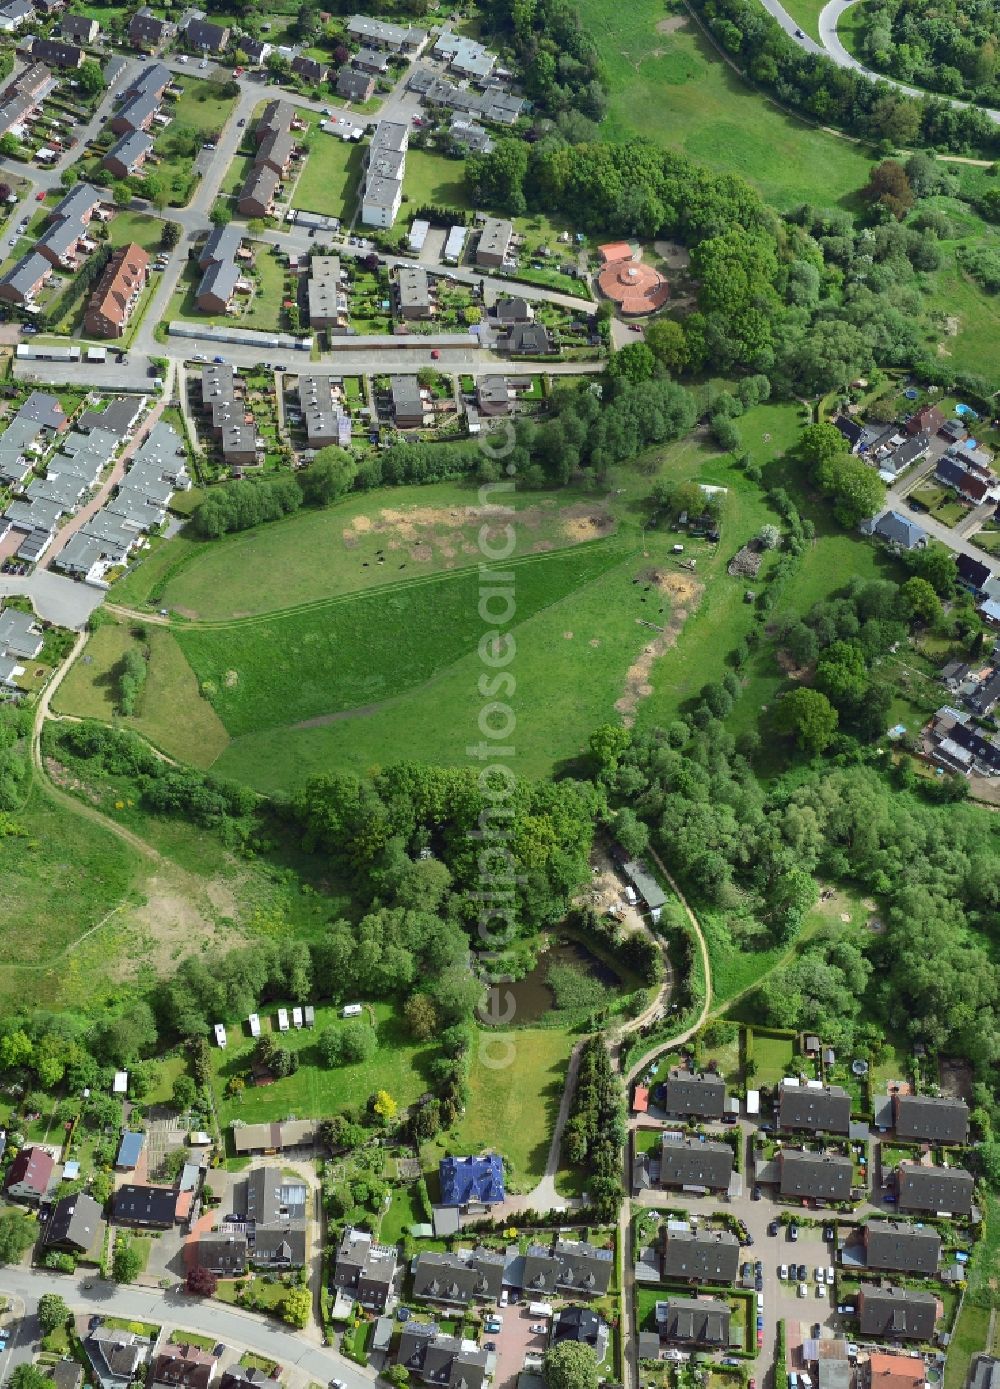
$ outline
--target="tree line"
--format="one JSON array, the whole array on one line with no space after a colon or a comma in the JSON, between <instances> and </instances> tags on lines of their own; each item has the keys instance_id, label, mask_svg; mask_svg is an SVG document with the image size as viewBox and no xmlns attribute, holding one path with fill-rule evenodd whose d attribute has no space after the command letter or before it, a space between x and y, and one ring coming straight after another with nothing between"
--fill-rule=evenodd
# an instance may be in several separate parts
<instances>
[{"instance_id":1,"label":"tree line","mask_svg":"<svg viewBox=\"0 0 1000 1389\"><path fill-rule=\"evenodd\" d=\"M972 98L994 107L1000 106L1000 84L998 80L1000 17L990 0L937 0L932 13L918 0L877 0L862 11L861 52L869 65L895 78L952 97Z\"/></svg>"}]
</instances>

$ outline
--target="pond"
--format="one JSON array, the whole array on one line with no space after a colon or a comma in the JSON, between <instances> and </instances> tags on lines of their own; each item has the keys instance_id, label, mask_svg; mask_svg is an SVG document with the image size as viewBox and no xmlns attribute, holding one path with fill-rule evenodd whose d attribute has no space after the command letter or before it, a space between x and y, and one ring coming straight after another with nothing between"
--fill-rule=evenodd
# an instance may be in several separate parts
<instances>
[{"instance_id":1,"label":"pond","mask_svg":"<svg viewBox=\"0 0 1000 1389\"><path fill-rule=\"evenodd\" d=\"M530 972L517 981L503 986L513 997L515 1009L513 1020L514 1025L522 1025L536 1022L554 1009L556 1005L555 995L548 981L549 970L554 966L571 966L610 991L619 989L622 981L612 967L595 956L579 941L566 938L557 938L539 955L537 964Z\"/></svg>"}]
</instances>

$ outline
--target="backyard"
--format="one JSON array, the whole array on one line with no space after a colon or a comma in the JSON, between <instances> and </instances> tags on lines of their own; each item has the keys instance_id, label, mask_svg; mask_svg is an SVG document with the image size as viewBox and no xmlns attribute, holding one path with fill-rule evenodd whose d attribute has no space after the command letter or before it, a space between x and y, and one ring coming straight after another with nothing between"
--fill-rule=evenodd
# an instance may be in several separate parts
<instances>
[{"instance_id":1,"label":"backyard","mask_svg":"<svg viewBox=\"0 0 1000 1389\"><path fill-rule=\"evenodd\" d=\"M346 141L314 129L309 155L304 169L295 185L291 199L292 207L349 220L363 175L365 147L359 143Z\"/></svg>"}]
</instances>

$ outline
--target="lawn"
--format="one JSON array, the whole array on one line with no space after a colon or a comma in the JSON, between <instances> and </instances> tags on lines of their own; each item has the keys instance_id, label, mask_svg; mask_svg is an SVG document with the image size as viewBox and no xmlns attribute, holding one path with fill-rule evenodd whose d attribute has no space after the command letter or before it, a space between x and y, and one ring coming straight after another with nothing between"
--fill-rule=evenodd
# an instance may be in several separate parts
<instances>
[{"instance_id":1,"label":"lawn","mask_svg":"<svg viewBox=\"0 0 1000 1389\"><path fill-rule=\"evenodd\" d=\"M969 515L970 508L959 500L952 490L930 481L920 483L911 495L913 499L922 504L941 524L951 527Z\"/></svg>"},{"instance_id":2,"label":"lawn","mask_svg":"<svg viewBox=\"0 0 1000 1389\"><path fill-rule=\"evenodd\" d=\"M185 76L172 78L174 85L182 88L180 97L171 104L170 110L176 125L192 127L204 136L221 130L231 114L235 104L235 98L219 97L216 83L208 80Z\"/></svg>"},{"instance_id":3,"label":"lawn","mask_svg":"<svg viewBox=\"0 0 1000 1389\"><path fill-rule=\"evenodd\" d=\"M352 215L363 173L366 147L360 143L348 142L314 129L310 150L305 167L294 188L291 201L293 207L337 217L346 222Z\"/></svg>"},{"instance_id":4,"label":"lawn","mask_svg":"<svg viewBox=\"0 0 1000 1389\"><path fill-rule=\"evenodd\" d=\"M120 840L34 789L24 806L10 816L15 831L0 837L0 875L7 903L17 903L16 913L5 912L2 939L3 968L0 972L0 1009L40 1006L55 1008L77 1001L81 990L92 1003L95 993L77 954L68 951L128 898L138 864L136 856Z\"/></svg>"},{"instance_id":5,"label":"lawn","mask_svg":"<svg viewBox=\"0 0 1000 1389\"><path fill-rule=\"evenodd\" d=\"M819 28L818 21L820 13L828 0L787 0L784 7L796 22L808 36L819 42Z\"/></svg>"},{"instance_id":6,"label":"lawn","mask_svg":"<svg viewBox=\"0 0 1000 1389\"><path fill-rule=\"evenodd\" d=\"M228 744L228 735L211 705L199 693L197 681L172 633L150 624L140 644L134 636L134 627L108 624L95 632L58 690L55 703L59 712L114 722L133 728L169 755L198 766L210 766ZM118 692L118 669L126 651L136 645L149 649L148 673L134 717L120 719L117 713Z\"/></svg>"},{"instance_id":7,"label":"lawn","mask_svg":"<svg viewBox=\"0 0 1000 1389\"><path fill-rule=\"evenodd\" d=\"M407 153L404 180L404 198L418 207L430 205L467 211L473 209L464 180L464 162L423 150L409 149Z\"/></svg>"},{"instance_id":8,"label":"lawn","mask_svg":"<svg viewBox=\"0 0 1000 1389\"><path fill-rule=\"evenodd\" d=\"M243 310L235 316L228 314L213 315L204 313L198 308L195 295L202 276L196 265L186 266L167 307L166 320L179 319L214 325L230 325L276 332L282 328L282 301L285 296L285 272L276 249L254 242L256 254L254 272L247 272L247 278L255 283L253 295L239 295L234 302Z\"/></svg>"},{"instance_id":9,"label":"lawn","mask_svg":"<svg viewBox=\"0 0 1000 1389\"><path fill-rule=\"evenodd\" d=\"M142 213L129 211L122 211L117 214L109 225L109 241L115 247L134 242L150 253L157 252L160 248L164 223L161 218Z\"/></svg>"},{"instance_id":10,"label":"lawn","mask_svg":"<svg viewBox=\"0 0 1000 1389\"><path fill-rule=\"evenodd\" d=\"M228 1077L247 1074L252 1043L246 1031L241 1044L234 1035L238 1020L229 1020L230 1046L224 1051L212 1048L212 1062L217 1084L220 1123L224 1129L235 1119L250 1123L275 1121L293 1115L297 1117L327 1117L347 1107L363 1105L375 1090L386 1088L401 1107L409 1104L430 1087L426 1068L437 1052L434 1045L416 1045L390 1003L382 1002L372 1005L377 1021L378 1048L371 1061L328 1068L319 1056L316 1039L325 1028L369 1027L368 1018L342 1020L338 1008L321 1006L316 1009L316 1030L291 1030L282 1037L282 1045L299 1054L300 1066L293 1075L260 1087L249 1083L243 1094L233 1099L223 1095Z\"/></svg>"},{"instance_id":11,"label":"lawn","mask_svg":"<svg viewBox=\"0 0 1000 1389\"><path fill-rule=\"evenodd\" d=\"M755 1031L753 1039L753 1058L756 1064L756 1070L753 1077L753 1084L758 1087L777 1084L787 1072L793 1061L795 1054L792 1039L767 1036Z\"/></svg>"},{"instance_id":12,"label":"lawn","mask_svg":"<svg viewBox=\"0 0 1000 1389\"><path fill-rule=\"evenodd\" d=\"M319 717L361 709L419 686L476 649L486 626L479 614L479 577L473 570L411 580L378 590L330 599L307 608L215 627L178 626L177 639L230 734L236 737ZM522 622L599 578L622 562L622 548L612 539L549 555L531 556L506 566L516 574L517 614ZM435 698L436 718L444 706Z\"/></svg>"},{"instance_id":13,"label":"lawn","mask_svg":"<svg viewBox=\"0 0 1000 1389\"><path fill-rule=\"evenodd\" d=\"M968 1296L963 1305L962 1312L954 1330L948 1349L944 1377L944 1389L962 1389L967 1380L970 1362L974 1355L987 1349L990 1319L990 1309L977 1305Z\"/></svg>"},{"instance_id":14,"label":"lawn","mask_svg":"<svg viewBox=\"0 0 1000 1389\"><path fill-rule=\"evenodd\" d=\"M610 105L603 129L608 138L626 140L638 134L683 152L717 171L740 173L756 185L769 202L782 209L807 201L826 207L853 202L853 194L866 182L872 151L784 113L755 91L728 67L681 6L664 5L661 0L636 0L635 4L610 6L606 0L582 0L578 7L584 24L599 45L610 86Z\"/></svg>"},{"instance_id":15,"label":"lawn","mask_svg":"<svg viewBox=\"0 0 1000 1389\"><path fill-rule=\"evenodd\" d=\"M472 1153L487 1149L501 1150L509 1165L511 1190L527 1191L543 1176L552 1132L564 1086L567 1059L574 1041L562 1028L522 1029L508 1032L479 1031L469 1077L470 1099L456 1128L423 1148L422 1156L435 1164L446 1153Z\"/></svg>"},{"instance_id":16,"label":"lawn","mask_svg":"<svg viewBox=\"0 0 1000 1389\"><path fill-rule=\"evenodd\" d=\"M371 494L352 494L330 509L300 511L287 519L208 543L185 540L171 542L179 564L162 589L163 604L195 620L218 621L273 611L379 587L399 577L401 561L421 575L437 574L479 563L478 533L483 519L475 487L457 482L383 489ZM516 553L522 555L542 547L568 547L581 529L579 505L583 496L568 490L560 494L520 493L501 498L502 504L515 507ZM251 573L268 574L267 584L247 586L246 576ZM604 509L592 500L589 505L596 515Z\"/></svg>"},{"instance_id":17,"label":"lawn","mask_svg":"<svg viewBox=\"0 0 1000 1389\"><path fill-rule=\"evenodd\" d=\"M416 1197L416 1183L411 1183L393 1187L391 1191L391 1204L388 1210L382 1215L379 1228L379 1237L382 1242L392 1244L398 1242L412 1225L423 1222L423 1214Z\"/></svg>"}]
</instances>

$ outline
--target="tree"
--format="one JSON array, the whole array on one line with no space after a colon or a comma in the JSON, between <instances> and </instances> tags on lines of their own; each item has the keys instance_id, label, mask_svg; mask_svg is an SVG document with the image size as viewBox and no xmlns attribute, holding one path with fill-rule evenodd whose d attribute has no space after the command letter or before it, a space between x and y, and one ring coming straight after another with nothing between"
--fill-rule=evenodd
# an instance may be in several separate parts
<instances>
[{"instance_id":1,"label":"tree","mask_svg":"<svg viewBox=\"0 0 1000 1389\"><path fill-rule=\"evenodd\" d=\"M127 183L119 182L114 185L113 190L113 199L117 208L128 208L132 201L132 191Z\"/></svg>"},{"instance_id":2,"label":"tree","mask_svg":"<svg viewBox=\"0 0 1000 1389\"><path fill-rule=\"evenodd\" d=\"M100 65L95 60L87 59L77 71L76 78L82 91L88 95L95 96L103 92L106 85Z\"/></svg>"},{"instance_id":3,"label":"tree","mask_svg":"<svg viewBox=\"0 0 1000 1389\"><path fill-rule=\"evenodd\" d=\"M69 1316L69 1309L65 1301L60 1295L52 1293L46 1293L39 1298L38 1307L38 1318L43 1331L47 1334L51 1333L65 1325Z\"/></svg>"},{"instance_id":4,"label":"tree","mask_svg":"<svg viewBox=\"0 0 1000 1389\"><path fill-rule=\"evenodd\" d=\"M648 346L643 342L633 342L613 353L608 363L608 372L612 377L628 381L634 384L649 380L653 374L655 362L653 354Z\"/></svg>"},{"instance_id":5,"label":"tree","mask_svg":"<svg viewBox=\"0 0 1000 1389\"><path fill-rule=\"evenodd\" d=\"M800 748L810 754L818 754L828 745L836 730L839 722L837 711L823 693L803 687L799 687L787 694L778 702L775 712L775 725L779 732L794 735Z\"/></svg>"},{"instance_id":6,"label":"tree","mask_svg":"<svg viewBox=\"0 0 1000 1389\"><path fill-rule=\"evenodd\" d=\"M398 1364L393 1364L383 1372L382 1377L396 1389L406 1389L410 1380L409 1372L405 1366Z\"/></svg>"},{"instance_id":7,"label":"tree","mask_svg":"<svg viewBox=\"0 0 1000 1389\"><path fill-rule=\"evenodd\" d=\"M935 543L922 550L917 550L908 554L906 558L909 567L929 583L937 595L943 598L950 598L955 592L957 584L957 568L953 554L941 544Z\"/></svg>"},{"instance_id":8,"label":"tree","mask_svg":"<svg viewBox=\"0 0 1000 1389\"><path fill-rule=\"evenodd\" d=\"M60 182L61 186L68 189L74 186L79 180L79 172L75 167L69 166L60 172Z\"/></svg>"},{"instance_id":9,"label":"tree","mask_svg":"<svg viewBox=\"0 0 1000 1389\"><path fill-rule=\"evenodd\" d=\"M833 643L821 653L816 669L816 687L821 691L836 705L857 704L865 694L868 684L868 678L863 649L857 641L838 641Z\"/></svg>"},{"instance_id":10,"label":"tree","mask_svg":"<svg viewBox=\"0 0 1000 1389\"><path fill-rule=\"evenodd\" d=\"M386 1122L393 1120L398 1112L398 1104L387 1090L379 1090L373 1095L370 1105L372 1112Z\"/></svg>"},{"instance_id":11,"label":"tree","mask_svg":"<svg viewBox=\"0 0 1000 1389\"><path fill-rule=\"evenodd\" d=\"M427 1040L434 1036L439 1025L437 1013L432 1003L425 993L416 993L409 998L404 1006L404 1014L412 1036L419 1041Z\"/></svg>"},{"instance_id":12,"label":"tree","mask_svg":"<svg viewBox=\"0 0 1000 1389\"><path fill-rule=\"evenodd\" d=\"M351 488L357 471L357 465L347 452L334 444L319 450L314 460L299 476L299 482L305 504L315 506L327 506Z\"/></svg>"},{"instance_id":13,"label":"tree","mask_svg":"<svg viewBox=\"0 0 1000 1389\"><path fill-rule=\"evenodd\" d=\"M112 1266L112 1276L117 1283L126 1284L134 1282L142 1270L143 1259L128 1234L120 1231L116 1234Z\"/></svg>"},{"instance_id":14,"label":"tree","mask_svg":"<svg viewBox=\"0 0 1000 1389\"><path fill-rule=\"evenodd\" d=\"M20 1029L14 1029L0 1038L0 1070L11 1070L29 1064L34 1050L32 1042L24 1031Z\"/></svg>"},{"instance_id":15,"label":"tree","mask_svg":"<svg viewBox=\"0 0 1000 1389\"><path fill-rule=\"evenodd\" d=\"M325 1064L330 1068L339 1064L344 1060L344 1031L334 1027L325 1028L320 1034L316 1045Z\"/></svg>"},{"instance_id":16,"label":"tree","mask_svg":"<svg viewBox=\"0 0 1000 1389\"><path fill-rule=\"evenodd\" d=\"M895 160L887 159L871 168L868 182L860 191L860 196L868 203L886 208L898 220L902 220L915 203L915 196L905 168Z\"/></svg>"},{"instance_id":17,"label":"tree","mask_svg":"<svg viewBox=\"0 0 1000 1389\"><path fill-rule=\"evenodd\" d=\"M0 137L0 155L6 158L16 158L20 150L20 146L16 137L9 132Z\"/></svg>"},{"instance_id":18,"label":"tree","mask_svg":"<svg viewBox=\"0 0 1000 1389\"><path fill-rule=\"evenodd\" d=\"M190 1270L187 1276L186 1283L187 1291L196 1295L209 1297L214 1296L218 1285L218 1276L209 1269L198 1266Z\"/></svg>"},{"instance_id":19,"label":"tree","mask_svg":"<svg viewBox=\"0 0 1000 1389\"><path fill-rule=\"evenodd\" d=\"M547 1350L544 1357L544 1376L548 1389L598 1389L600 1378L597 1362L593 1350L582 1342L564 1341Z\"/></svg>"},{"instance_id":20,"label":"tree","mask_svg":"<svg viewBox=\"0 0 1000 1389\"><path fill-rule=\"evenodd\" d=\"M350 1064L356 1064L369 1060L374 1054L377 1048L377 1039L374 1029L366 1023L347 1028L343 1034L343 1060Z\"/></svg>"},{"instance_id":21,"label":"tree","mask_svg":"<svg viewBox=\"0 0 1000 1389\"><path fill-rule=\"evenodd\" d=\"M27 1249L33 1244L38 1232L38 1226L22 1212L13 1210L0 1215L0 1265L18 1262Z\"/></svg>"},{"instance_id":22,"label":"tree","mask_svg":"<svg viewBox=\"0 0 1000 1389\"><path fill-rule=\"evenodd\" d=\"M763 525L758 533L758 539L761 545L768 550L777 548L781 542L781 533L778 527L770 523Z\"/></svg>"},{"instance_id":23,"label":"tree","mask_svg":"<svg viewBox=\"0 0 1000 1389\"><path fill-rule=\"evenodd\" d=\"M181 238L182 230L179 224L169 220L164 222L163 229L161 233L160 244L163 249L168 250L172 249L178 245Z\"/></svg>"},{"instance_id":24,"label":"tree","mask_svg":"<svg viewBox=\"0 0 1000 1389\"><path fill-rule=\"evenodd\" d=\"M185 1073L181 1073L175 1079L172 1089L172 1103L181 1113L187 1113L194 1107L197 1099L197 1088L193 1079Z\"/></svg>"},{"instance_id":25,"label":"tree","mask_svg":"<svg viewBox=\"0 0 1000 1389\"><path fill-rule=\"evenodd\" d=\"M231 208L223 201L219 200L213 206L209 214L209 218L213 225L217 227L226 225L231 221L232 217Z\"/></svg>"},{"instance_id":26,"label":"tree","mask_svg":"<svg viewBox=\"0 0 1000 1389\"><path fill-rule=\"evenodd\" d=\"M911 617L924 625L931 625L940 619L942 612L942 605L932 585L925 578L915 575L902 584L901 595Z\"/></svg>"},{"instance_id":27,"label":"tree","mask_svg":"<svg viewBox=\"0 0 1000 1389\"><path fill-rule=\"evenodd\" d=\"M687 364L689 355L686 338L682 326L675 321L667 318L659 318L650 323L645 329L644 340L657 362L661 363L668 371L676 373L682 371Z\"/></svg>"},{"instance_id":28,"label":"tree","mask_svg":"<svg viewBox=\"0 0 1000 1389\"><path fill-rule=\"evenodd\" d=\"M33 1364L24 1363L17 1366L10 1375L9 1384L12 1389L51 1389L52 1380L36 1368Z\"/></svg>"},{"instance_id":29,"label":"tree","mask_svg":"<svg viewBox=\"0 0 1000 1389\"><path fill-rule=\"evenodd\" d=\"M298 1329L303 1329L307 1326L311 1312L312 1304L311 1294L308 1287L294 1287L287 1292L280 1305L282 1319L289 1325Z\"/></svg>"}]
</instances>

